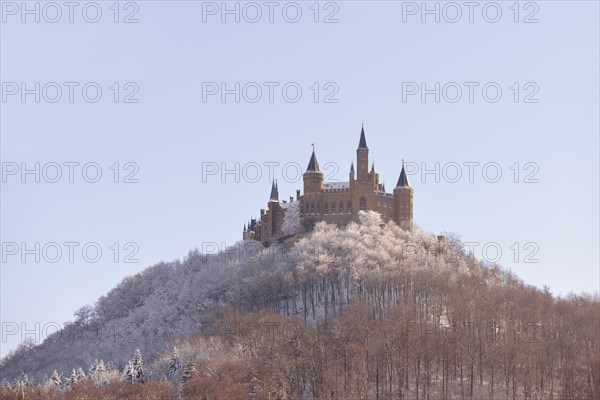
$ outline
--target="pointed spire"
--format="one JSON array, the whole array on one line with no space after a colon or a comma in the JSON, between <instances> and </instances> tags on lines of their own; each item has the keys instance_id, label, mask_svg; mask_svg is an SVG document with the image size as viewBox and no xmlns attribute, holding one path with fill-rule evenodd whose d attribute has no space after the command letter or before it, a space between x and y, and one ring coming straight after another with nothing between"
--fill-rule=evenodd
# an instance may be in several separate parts
<instances>
[{"instance_id":1,"label":"pointed spire","mask_svg":"<svg viewBox=\"0 0 600 400\"><path fill-rule=\"evenodd\" d=\"M364 124L361 128L361 134L358 148L368 148L366 142L366 140L364 130Z\"/></svg>"},{"instance_id":2,"label":"pointed spire","mask_svg":"<svg viewBox=\"0 0 600 400\"><path fill-rule=\"evenodd\" d=\"M306 172L321 172L320 170L319 163L318 163L314 149L314 144L313 146L313 150Z\"/></svg>"},{"instance_id":3,"label":"pointed spire","mask_svg":"<svg viewBox=\"0 0 600 400\"><path fill-rule=\"evenodd\" d=\"M355 171L354 166L354 164L352 160L350 171Z\"/></svg>"},{"instance_id":4,"label":"pointed spire","mask_svg":"<svg viewBox=\"0 0 600 400\"><path fill-rule=\"evenodd\" d=\"M269 202L274 201L274 202L278 202L278 191L275 180L274 182L273 180L271 191L270 198Z\"/></svg>"},{"instance_id":5,"label":"pointed spire","mask_svg":"<svg viewBox=\"0 0 600 400\"><path fill-rule=\"evenodd\" d=\"M375 171L374 166L374 162L372 163L371 172L374 172Z\"/></svg>"},{"instance_id":6,"label":"pointed spire","mask_svg":"<svg viewBox=\"0 0 600 400\"><path fill-rule=\"evenodd\" d=\"M397 187L410 187L410 182L409 184L408 178L405 171L404 164L404 160L403 163L401 173L398 180L396 188Z\"/></svg>"},{"instance_id":7,"label":"pointed spire","mask_svg":"<svg viewBox=\"0 0 600 400\"><path fill-rule=\"evenodd\" d=\"M243 231L246 232L247 231L247 227L245 223L244 222L244 227Z\"/></svg>"}]
</instances>

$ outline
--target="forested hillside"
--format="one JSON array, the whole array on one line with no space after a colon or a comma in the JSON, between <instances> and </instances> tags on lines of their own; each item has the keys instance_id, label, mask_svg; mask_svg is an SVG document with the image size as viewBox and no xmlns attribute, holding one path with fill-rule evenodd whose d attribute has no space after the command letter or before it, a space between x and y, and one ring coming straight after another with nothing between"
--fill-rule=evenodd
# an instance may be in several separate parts
<instances>
[{"instance_id":1,"label":"forested hillside","mask_svg":"<svg viewBox=\"0 0 600 400\"><path fill-rule=\"evenodd\" d=\"M600 397L600 302L597 295L572 295L562 299L530 286L495 265L487 265L466 254L459 240L451 235L437 237L418 230L410 234L392 223L383 225L378 214L369 211L344 229L322 223L288 250L274 244L266 249L258 242L242 242L220 254L207 256L193 250L183 261L159 264L123 281L93 306L78 310L76 321L41 344L25 344L1 361L2 398L20 398L30 392L36 398L115 398L170 398L275 399L454 399L591 399Z\"/></svg>"}]
</instances>

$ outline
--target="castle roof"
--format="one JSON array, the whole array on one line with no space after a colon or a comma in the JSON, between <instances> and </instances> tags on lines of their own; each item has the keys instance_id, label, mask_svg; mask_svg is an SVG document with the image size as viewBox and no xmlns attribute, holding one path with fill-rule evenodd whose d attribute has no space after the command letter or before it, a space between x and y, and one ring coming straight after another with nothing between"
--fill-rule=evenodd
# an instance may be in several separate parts
<instances>
[{"instance_id":1,"label":"castle roof","mask_svg":"<svg viewBox=\"0 0 600 400\"><path fill-rule=\"evenodd\" d=\"M276 181L274 181L272 185L272 186L269 203L270 202L275 201L275 202L279 202L278 197L278 187Z\"/></svg>"},{"instance_id":2,"label":"castle roof","mask_svg":"<svg viewBox=\"0 0 600 400\"><path fill-rule=\"evenodd\" d=\"M404 164L403 164L402 168L396 187L411 187L407 176L405 171Z\"/></svg>"},{"instance_id":3,"label":"castle roof","mask_svg":"<svg viewBox=\"0 0 600 400\"><path fill-rule=\"evenodd\" d=\"M361 127L361 134L358 148L363 148L367 149L369 147L367 147L365 135L364 131L364 127L365 126Z\"/></svg>"},{"instance_id":4,"label":"castle roof","mask_svg":"<svg viewBox=\"0 0 600 400\"><path fill-rule=\"evenodd\" d=\"M316 155L313 148L313 150L306 172L321 172L320 169L319 164L317 160Z\"/></svg>"},{"instance_id":5,"label":"castle roof","mask_svg":"<svg viewBox=\"0 0 600 400\"><path fill-rule=\"evenodd\" d=\"M323 184L324 190L334 190L336 189L341 190L346 189L350 189L350 182L324 182Z\"/></svg>"}]
</instances>

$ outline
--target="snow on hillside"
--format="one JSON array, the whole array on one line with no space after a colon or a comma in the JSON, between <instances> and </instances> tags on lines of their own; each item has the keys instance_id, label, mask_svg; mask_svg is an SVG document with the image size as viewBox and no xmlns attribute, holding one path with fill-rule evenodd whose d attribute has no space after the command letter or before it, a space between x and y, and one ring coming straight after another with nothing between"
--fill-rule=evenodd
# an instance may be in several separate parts
<instances>
[{"instance_id":1,"label":"snow on hillside","mask_svg":"<svg viewBox=\"0 0 600 400\"><path fill-rule=\"evenodd\" d=\"M226 307L232 306L252 311L266 309L288 315L295 315L307 322L316 321L325 316L339 313L353 296L373 296L380 298L382 308L393 303L395 294L401 289L398 277L426 271L452 280L464 275L485 285L496 283L501 275L497 267L488 268L465 254L459 241L451 237L442 238L417 230L413 233L405 232L392 223L383 224L378 213L361 211L358 223L352 223L342 229L322 223L317 224L313 232L300 239L289 252L278 246L265 248L258 242L240 242L220 254L204 255L194 249L183 260L157 264L136 275L126 278L93 306L78 309L75 322L37 345L24 344L1 361L0 370L3 382L13 382L24 370L33 381L47 380L55 370L67 377L72 369L86 368L96 360L103 360L115 369L123 370L135 349L140 349L146 361L159 357L182 335L202 331L204 324L217 318ZM441 305L433 318L439 318L445 310ZM386 283L392 281L397 282L391 290ZM453 316L444 314L444 322ZM386 288L386 294L377 288Z\"/></svg>"}]
</instances>

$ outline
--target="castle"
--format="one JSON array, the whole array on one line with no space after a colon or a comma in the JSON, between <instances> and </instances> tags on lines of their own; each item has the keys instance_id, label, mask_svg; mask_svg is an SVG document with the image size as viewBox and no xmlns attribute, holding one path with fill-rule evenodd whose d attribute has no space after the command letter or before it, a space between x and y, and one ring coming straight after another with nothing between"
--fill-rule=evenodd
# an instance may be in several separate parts
<instances>
[{"instance_id":1,"label":"castle","mask_svg":"<svg viewBox=\"0 0 600 400\"><path fill-rule=\"evenodd\" d=\"M304 189L302 196L297 189L295 201L290 195L289 201L279 202L278 184L273 181L267 209L260 209L260 220L251 219L243 229L243 240L254 240L267 243L273 240L281 240L299 234L310 231L317 222L324 221L342 226L352 221L359 210L371 210L380 213L384 222L393 221L405 230L413 230L413 189L410 185L403 164L399 178L392 194L386 193L384 185L379 182L379 175L375 170L373 165L368 169L369 154L363 126L361 130L359 144L357 150L357 165L356 172L352 163L349 174L349 182L324 182L324 175L320 169L314 149L303 177ZM292 207L298 207L299 221L294 232L284 231L283 226L287 211L292 213Z\"/></svg>"}]
</instances>

